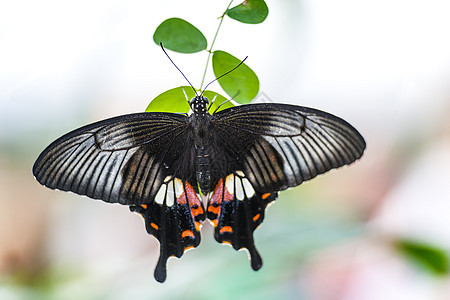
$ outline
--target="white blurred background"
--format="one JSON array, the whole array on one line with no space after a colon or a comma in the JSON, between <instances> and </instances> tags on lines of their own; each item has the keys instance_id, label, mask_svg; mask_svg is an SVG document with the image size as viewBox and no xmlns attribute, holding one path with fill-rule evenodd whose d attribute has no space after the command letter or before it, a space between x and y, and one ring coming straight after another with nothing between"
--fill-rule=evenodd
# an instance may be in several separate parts
<instances>
[{"instance_id":1,"label":"white blurred background","mask_svg":"<svg viewBox=\"0 0 450 300\"><path fill-rule=\"evenodd\" d=\"M32 164L40 152L53 140L72 129L108 117L144 110L151 99L168 89L186 84L152 39L153 32L162 21L171 17L184 18L202 31L210 44L227 1L123 1L50 1L17 0L0 2L0 299L219 299L241 298L252 299L304 299L309 300L450 299L450 281L448 275L437 276L413 264L393 247L397 239L410 239L433 245L448 253L450 246L450 99L450 2L443 0L358 0L267 0L270 15L262 25L248 25L226 18L214 47L240 58L248 56L247 64L259 75L262 97L271 101L314 107L340 116L356 127L366 139L368 147L362 159L353 165L330 173L283 193L268 210L265 222L255 233L256 243L266 265L256 273L251 270L245 253L214 243L210 225L204 226L201 246L169 262L168 279L164 286L153 281L153 271L158 255L158 242L146 233L142 220L123 206L111 205L72 194L49 190L37 184L31 173ZM171 57L195 85L199 85L207 56L206 52L186 55L171 52ZM220 92L220 87L215 84L210 88Z\"/></svg>"}]
</instances>

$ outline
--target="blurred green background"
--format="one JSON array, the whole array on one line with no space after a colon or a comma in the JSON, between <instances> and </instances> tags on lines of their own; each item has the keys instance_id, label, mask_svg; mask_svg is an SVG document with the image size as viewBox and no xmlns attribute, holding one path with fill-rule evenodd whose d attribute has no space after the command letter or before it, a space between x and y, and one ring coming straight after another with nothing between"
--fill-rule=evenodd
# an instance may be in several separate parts
<instances>
[{"instance_id":1,"label":"blurred green background","mask_svg":"<svg viewBox=\"0 0 450 300\"><path fill-rule=\"evenodd\" d=\"M186 83L151 39L154 30L165 18L178 17L188 20L211 39L227 1L103 1L18 0L0 3L0 299L304 299L308 300L447 299L450 294L447 257L450 244L450 193L448 187L450 176L450 41L447 36L450 23L448 1L286 0L268 1L269 18L257 26L240 24L230 19L225 20L215 47L241 57L250 56L246 62L258 75L261 82L259 101L289 103L318 108L340 116L355 126L367 140L368 148L363 158L352 166L330 172L298 187L281 193L279 199L268 208L265 221L255 233L256 245L265 262L258 273L251 270L246 253L215 243L209 223L203 227L201 245L178 259L169 259L167 282L161 285L153 280L153 272L159 252L158 241L146 233L140 216L129 212L128 208L44 188L34 180L30 168L40 152L53 140L72 129L111 116L143 111L151 100L161 92ZM172 57L195 86L200 83L206 57L205 53L187 55L172 53ZM216 82L209 88L221 92Z\"/></svg>"}]
</instances>

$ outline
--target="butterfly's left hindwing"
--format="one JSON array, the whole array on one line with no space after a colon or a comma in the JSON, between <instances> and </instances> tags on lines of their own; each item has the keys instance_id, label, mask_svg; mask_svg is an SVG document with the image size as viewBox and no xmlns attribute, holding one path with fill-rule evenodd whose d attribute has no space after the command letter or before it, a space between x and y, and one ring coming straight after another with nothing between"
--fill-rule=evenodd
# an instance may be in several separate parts
<instances>
[{"instance_id":1,"label":"butterfly's left hindwing","mask_svg":"<svg viewBox=\"0 0 450 300\"><path fill-rule=\"evenodd\" d=\"M213 115L213 127L216 144L223 152L222 156L227 160L226 176L215 177L216 185L207 208L208 217L214 223L216 240L222 243L229 243L236 249L247 248L250 253L252 268L256 270L261 267L262 261L254 245L253 232L263 220L266 206L277 197L278 191L297 185L331 169L352 163L361 156L365 148L364 139L352 126L343 120L330 114L313 109L298 106L278 104L256 104L238 106L221 111Z\"/></svg>"},{"instance_id":2,"label":"butterfly's left hindwing","mask_svg":"<svg viewBox=\"0 0 450 300\"><path fill-rule=\"evenodd\" d=\"M310 108L283 104L254 104L238 106L221 111L213 115L215 132L218 138L225 146L227 152L242 166L242 170L250 181L255 189L261 192L274 192L298 185L332 169L349 164L360 158L364 151L366 145L364 140L357 130L345 121L331 114ZM244 139L235 139L236 136Z\"/></svg>"},{"instance_id":3,"label":"butterfly's left hindwing","mask_svg":"<svg viewBox=\"0 0 450 300\"><path fill-rule=\"evenodd\" d=\"M235 250L246 248L249 252L251 261L251 265L254 270L260 269L262 265L262 260L254 244L253 233L256 228L261 224L264 218L265 209L268 204L276 199L278 193L267 193L263 194L254 190L248 180L244 177L241 171L239 171L219 180L217 185L212 193L207 209L207 215L215 227L214 237L218 242L231 244Z\"/></svg>"}]
</instances>

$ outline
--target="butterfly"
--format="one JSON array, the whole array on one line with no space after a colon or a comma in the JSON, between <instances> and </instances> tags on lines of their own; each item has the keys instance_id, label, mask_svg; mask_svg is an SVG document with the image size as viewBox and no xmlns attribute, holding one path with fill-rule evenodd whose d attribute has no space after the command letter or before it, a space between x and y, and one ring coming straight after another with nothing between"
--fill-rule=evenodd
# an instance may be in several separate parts
<instances>
[{"instance_id":1,"label":"butterfly","mask_svg":"<svg viewBox=\"0 0 450 300\"><path fill-rule=\"evenodd\" d=\"M33 173L38 182L49 188L72 192L108 202L128 205L131 211L138 213L144 218L147 232L157 238L160 244L160 255L153 275L157 281L164 282L166 278L166 264L169 257L174 256L180 258L186 250L198 246L200 242L200 231L203 221L209 219L214 226L214 237L220 243L230 244L236 250L246 248L250 255L251 266L255 271L261 268L262 260L254 244L253 232L263 222L266 206L277 198L278 192L300 184L332 169L350 164L361 157L366 145L360 133L346 121L331 114L315 109L285 104L251 104L232 107L211 114L208 110L209 100L200 94L190 100L191 114L182 114L158 112L135 113L111 118L87 125L64 135L49 145L38 157L33 167Z\"/></svg>"}]
</instances>

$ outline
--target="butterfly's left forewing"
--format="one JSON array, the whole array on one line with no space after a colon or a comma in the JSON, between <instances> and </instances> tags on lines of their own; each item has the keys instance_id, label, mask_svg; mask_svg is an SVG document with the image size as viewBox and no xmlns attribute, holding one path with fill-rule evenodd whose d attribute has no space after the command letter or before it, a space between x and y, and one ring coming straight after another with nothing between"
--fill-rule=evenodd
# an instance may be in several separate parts
<instances>
[{"instance_id":1,"label":"butterfly's left forewing","mask_svg":"<svg viewBox=\"0 0 450 300\"><path fill-rule=\"evenodd\" d=\"M220 140L227 145L227 149L243 167L243 171L256 190L263 192L273 192L296 186L334 168L349 164L360 158L364 151L366 145L364 140L357 130L345 121L331 114L310 108L281 104L253 104L234 107L221 111L214 115L215 130ZM246 137L241 141L232 137L239 136Z\"/></svg>"}]
</instances>

